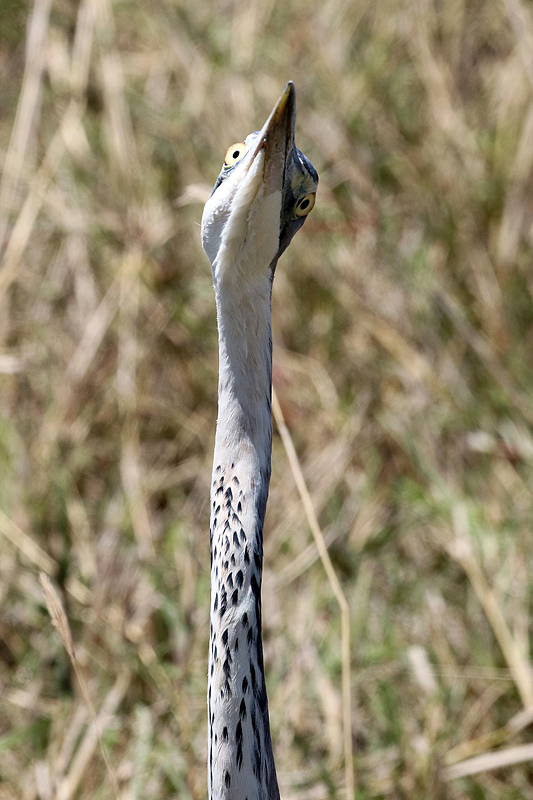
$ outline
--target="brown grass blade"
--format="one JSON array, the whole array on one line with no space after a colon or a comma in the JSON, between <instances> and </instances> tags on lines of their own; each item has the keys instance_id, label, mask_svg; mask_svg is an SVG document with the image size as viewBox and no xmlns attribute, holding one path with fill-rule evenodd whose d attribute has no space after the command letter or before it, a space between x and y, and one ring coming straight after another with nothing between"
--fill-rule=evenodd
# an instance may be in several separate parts
<instances>
[{"instance_id":1,"label":"brown grass blade","mask_svg":"<svg viewBox=\"0 0 533 800\"><path fill-rule=\"evenodd\" d=\"M353 800L355 789L355 781L353 763L351 700L351 671L349 606L332 564L314 509L312 501L300 466L299 460L282 412L274 387L272 393L272 406L275 419L310 528L312 532L319 555L340 608L341 616L342 680L343 716L343 731L346 789L347 800Z\"/></svg>"},{"instance_id":2,"label":"brown grass blade","mask_svg":"<svg viewBox=\"0 0 533 800\"><path fill-rule=\"evenodd\" d=\"M42 77L45 61L51 0L35 0L29 24L26 52L25 72L7 154L5 159L0 186L0 251L6 238L8 222L8 215L15 210L15 198L30 137L39 110Z\"/></svg>"},{"instance_id":3,"label":"brown grass blade","mask_svg":"<svg viewBox=\"0 0 533 800\"><path fill-rule=\"evenodd\" d=\"M468 535L468 522L464 507L457 505L454 510L454 528L456 537L449 547L449 552L463 567L485 612L508 665L525 708L533 707L533 676L531 666L527 659L520 651L516 644L507 624L494 592L488 583L481 567L473 552Z\"/></svg>"},{"instance_id":4,"label":"brown grass blade","mask_svg":"<svg viewBox=\"0 0 533 800\"><path fill-rule=\"evenodd\" d=\"M454 780L468 776L503 768L533 760L533 744L525 744L498 751L483 754L446 768L443 772L444 779L449 781Z\"/></svg>"},{"instance_id":5,"label":"brown grass blade","mask_svg":"<svg viewBox=\"0 0 533 800\"><path fill-rule=\"evenodd\" d=\"M94 734L94 740L97 741L103 756L114 796L118 800L119 791L115 773L111 763L107 749L101 737L101 727L94 708L87 683L80 664L76 656L71 632L67 617L60 599L52 583L45 573L41 571L40 580L44 593L47 606L53 623L68 654L75 672L88 710L91 718ZM116 708L129 682L122 673L117 682L113 695L108 695L108 703L105 709L105 716L109 715L111 707ZM75 779L64 784L59 793L60 800L68 800L80 779L82 771L78 769ZM84 767L88 761L88 757L84 761ZM92 751L88 746L88 750Z\"/></svg>"}]
</instances>

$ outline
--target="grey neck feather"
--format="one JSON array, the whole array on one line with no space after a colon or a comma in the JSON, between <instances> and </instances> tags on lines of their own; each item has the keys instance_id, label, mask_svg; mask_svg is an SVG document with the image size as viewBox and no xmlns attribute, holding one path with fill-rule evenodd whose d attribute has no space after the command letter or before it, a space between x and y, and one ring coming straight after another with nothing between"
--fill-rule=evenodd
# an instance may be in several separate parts
<instances>
[{"instance_id":1,"label":"grey neck feather","mask_svg":"<svg viewBox=\"0 0 533 800\"><path fill-rule=\"evenodd\" d=\"M238 290L234 284L226 291L215 283L219 332L219 409L211 490L211 617L208 692L209 767L209 800L280 800L272 750L264 673L261 628L261 592L263 545L263 524L269 485L272 435L271 404L272 349L271 336L271 296L272 273Z\"/></svg>"}]
</instances>

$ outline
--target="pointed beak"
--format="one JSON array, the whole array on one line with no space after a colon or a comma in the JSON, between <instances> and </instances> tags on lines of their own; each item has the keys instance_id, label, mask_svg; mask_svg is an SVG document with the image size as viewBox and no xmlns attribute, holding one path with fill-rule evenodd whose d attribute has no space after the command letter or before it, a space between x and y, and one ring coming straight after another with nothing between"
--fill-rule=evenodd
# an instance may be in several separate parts
<instances>
[{"instance_id":1,"label":"pointed beak","mask_svg":"<svg viewBox=\"0 0 533 800\"><path fill-rule=\"evenodd\" d=\"M264 164L264 171L263 194L267 196L279 190L283 195L287 172L287 165L291 163L292 156L295 146L296 102L294 84L289 81L260 133L259 140L252 161L259 152L264 151L265 155Z\"/></svg>"}]
</instances>

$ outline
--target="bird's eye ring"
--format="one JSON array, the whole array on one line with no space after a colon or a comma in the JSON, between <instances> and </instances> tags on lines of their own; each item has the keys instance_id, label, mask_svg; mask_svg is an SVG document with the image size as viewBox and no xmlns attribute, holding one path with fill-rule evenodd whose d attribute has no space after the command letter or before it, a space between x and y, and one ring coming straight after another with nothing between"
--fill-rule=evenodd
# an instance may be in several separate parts
<instances>
[{"instance_id":1,"label":"bird's eye ring","mask_svg":"<svg viewBox=\"0 0 533 800\"><path fill-rule=\"evenodd\" d=\"M225 155L224 164L225 167L233 166L242 156L245 148L245 143L242 142L231 145L228 149Z\"/></svg>"},{"instance_id":2,"label":"bird's eye ring","mask_svg":"<svg viewBox=\"0 0 533 800\"><path fill-rule=\"evenodd\" d=\"M297 203L295 210L295 216L300 217L307 215L313 208L315 204L316 197L316 193L310 193L299 199Z\"/></svg>"}]
</instances>

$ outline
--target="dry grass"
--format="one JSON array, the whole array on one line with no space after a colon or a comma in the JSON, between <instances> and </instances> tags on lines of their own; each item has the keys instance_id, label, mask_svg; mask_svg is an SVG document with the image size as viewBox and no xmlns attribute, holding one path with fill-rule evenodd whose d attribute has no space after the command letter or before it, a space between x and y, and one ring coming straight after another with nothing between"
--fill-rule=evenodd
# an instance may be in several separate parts
<instances>
[{"instance_id":1,"label":"dry grass","mask_svg":"<svg viewBox=\"0 0 533 800\"><path fill-rule=\"evenodd\" d=\"M33 6L5 0L0 12L0 249L0 800L205 798L205 691L208 609L208 492L216 407L216 325L209 267L200 247L197 222L227 145L261 125L287 79L295 80L299 99L298 142L321 172L319 203L278 268L274 291L275 387L349 615L354 769L357 798L533 798L531 631L533 492L533 11L524 0L408 0L288 2L113 4L108 0L36 0ZM316 548L280 437L275 435L272 488L266 526L265 651L275 748L283 800L345 797L341 613ZM49 615L38 574L48 574L62 599L83 688ZM118 787L115 791L98 743L97 728Z\"/></svg>"}]
</instances>

